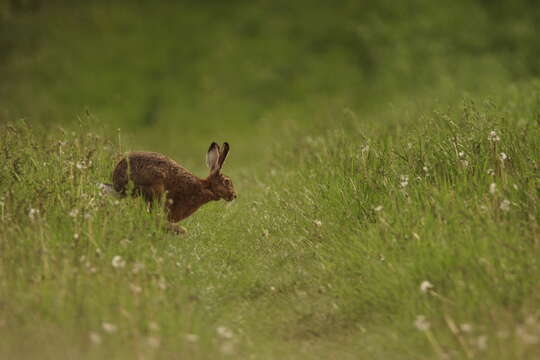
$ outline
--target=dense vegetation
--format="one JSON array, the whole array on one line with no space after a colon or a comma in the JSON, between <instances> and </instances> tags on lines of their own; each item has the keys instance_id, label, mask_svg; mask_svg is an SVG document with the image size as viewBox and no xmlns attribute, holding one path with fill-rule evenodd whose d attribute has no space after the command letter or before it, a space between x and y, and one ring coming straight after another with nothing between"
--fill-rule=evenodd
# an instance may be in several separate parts
<instances>
[{"instance_id":1,"label":"dense vegetation","mask_svg":"<svg viewBox=\"0 0 540 360\"><path fill-rule=\"evenodd\" d=\"M0 302L0 357L5 358L280 358L479 358L494 359L537 358L540 354L540 208L540 128L540 9L532 2L449 1L445 3L423 0L358 4L354 0L335 3L269 1L199 2L100 1L73 3L13 0L0 4ZM183 223L189 232L181 237L164 231L162 212L149 212L140 199L117 199L100 194L98 183L109 181L111 170L122 153L133 149L160 150L203 177L205 150L211 141L230 141L231 153L223 172L233 178L239 197L234 203L210 203Z\"/></svg>"}]
</instances>

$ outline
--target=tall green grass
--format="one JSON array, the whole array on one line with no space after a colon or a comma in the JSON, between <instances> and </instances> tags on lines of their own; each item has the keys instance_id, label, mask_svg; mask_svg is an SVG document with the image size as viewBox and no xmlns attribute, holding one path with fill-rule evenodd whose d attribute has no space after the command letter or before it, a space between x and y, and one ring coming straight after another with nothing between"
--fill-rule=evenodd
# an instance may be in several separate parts
<instances>
[{"instance_id":1,"label":"tall green grass","mask_svg":"<svg viewBox=\"0 0 540 360\"><path fill-rule=\"evenodd\" d=\"M91 129L38 136L28 123L5 125L2 143L2 204L0 242L1 251L2 353L9 357L57 357L59 349L66 349L75 357L188 357L209 358L230 355L238 357L372 357L533 358L538 355L538 245L538 136L540 86L534 82L511 87L492 99L468 99L453 107L410 113L404 127L372 131L344 114L341 130L299 137L295 147L280 150L268 173L250 174L240 167L232 172L241 197L233 204L211 203L185 222L189 234L180 237L164 232L160 212L148 213L141 199L118 200L100 195L97 184L108 179L120 147L116 141L93 134Z\"/></svg>"},{"instance_id":2,"label":"tall green grass","mask_svg":"<svg viewBox=\"0 0 540 360\"><path fill-rule=\"evenodd\" d=\"M34 0L0 3L0 231L0 358L32 359L83 358L265 358L534 359L540 355L538 169L540 104L538 25L540 13L534 3L463 1L440 3L418 0L401 3L228 2L140 2L40 3ZM240 197L233 203L209 203L183 223L189 233L179 237L163 230L164 214L158 208L149 213L142 199L117 199L101 195L98 184L108 181L118 158L131 149L161 151L203 177L207 172L203 160L209 142L229 140L232 149L223 172L231 177Z\"/></svg>"}]
</instances>

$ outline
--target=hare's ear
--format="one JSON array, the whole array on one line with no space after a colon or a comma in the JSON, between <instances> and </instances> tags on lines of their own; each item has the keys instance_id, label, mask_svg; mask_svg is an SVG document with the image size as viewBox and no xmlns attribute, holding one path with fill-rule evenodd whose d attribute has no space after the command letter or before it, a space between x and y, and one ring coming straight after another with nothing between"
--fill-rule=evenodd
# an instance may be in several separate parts
<instances>
[{"instance_id":1,"label":"hare's ear","mask_svg":"<svg viewBox=\"0 0 540 360\"><path fill-rule=\"evenodd\" d=\"M220 154L219 147L216 142L212 142L208 150L206 160L211 173L215 172L215 171L219 170L219 164L218 162Z\"/></svg>"},{"instance_id":2,"label":"hare's ear","mask_svg":"<svg viewBox=\"0 0 540 360\"><path fill-rule=\"evenodd\" d=\"M226 142L225 141L221 149L219 159L218 161L219 169L221 169L226 158L228 154L229 150L229 144Z\"/></svg>"}]
</instances>

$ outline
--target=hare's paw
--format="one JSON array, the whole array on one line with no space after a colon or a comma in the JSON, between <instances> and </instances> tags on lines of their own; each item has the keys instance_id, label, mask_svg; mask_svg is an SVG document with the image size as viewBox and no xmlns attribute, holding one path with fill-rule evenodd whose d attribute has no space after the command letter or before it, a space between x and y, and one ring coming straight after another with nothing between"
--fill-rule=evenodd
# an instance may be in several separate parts
<instances>
[{"instance_id":1,"label":"hare's paw","mask_svg":"<svg viewBox=\"0 0 540 360\"><path fill-rule=\"evenodd\" d=\"M169 223L168 225L167 223L166 229L171 232L178 235L187 233L187 231L184 227L177 224Z\"/></svg>"}]
</instances>

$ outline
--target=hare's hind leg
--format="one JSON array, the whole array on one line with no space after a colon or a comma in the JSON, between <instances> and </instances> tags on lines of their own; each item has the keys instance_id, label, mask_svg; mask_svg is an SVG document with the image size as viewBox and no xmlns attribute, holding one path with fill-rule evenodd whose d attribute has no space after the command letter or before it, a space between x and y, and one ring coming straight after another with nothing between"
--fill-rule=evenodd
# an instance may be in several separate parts
<instances>
[{"instance_id":1,"label":"hare's hind leg","mask_svg":"<svg viewBox=\"0 0 540 360\"><path fill-rule=\"evenodd\" d=\"M186 228L177 224L173 223L167 223L166 228L166 230L172 232L176 234L183 234L187 233L187 232Z\"/></svg>"},{"instance_id":2,"label":"hare's hind leg","mask_svg":"<svg viewBox=\"0 0 540 360\"><path fill-rule=\"evenodd\" d=\"M138 185L134 190L134 196L141 195L147 203L149 208L151 208L154 201L161 202L161 198L165 193L165 189L162 183L147 185Z\"/></svg>"}]
</instances>

